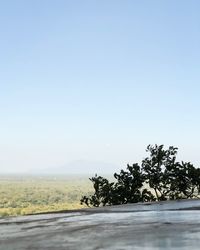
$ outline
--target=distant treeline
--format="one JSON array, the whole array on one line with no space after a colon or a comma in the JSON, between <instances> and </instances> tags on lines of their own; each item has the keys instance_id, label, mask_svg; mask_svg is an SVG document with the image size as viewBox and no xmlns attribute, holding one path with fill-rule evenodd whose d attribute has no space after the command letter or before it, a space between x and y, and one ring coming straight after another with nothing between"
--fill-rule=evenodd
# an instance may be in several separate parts
<instances>
[{"instance_id":1,"label":"distant treeline","mask_svg":"<svg viewBox=\"0 0 200 250\"><path fill-rule=\"evenodd\" d=\"M41 212L54 211L72 209L76 209L81 207L80 202L81 196L85 193L91 193L92 189L90 182L86 178L76 177L71 178L69 177L54 177L42 176L41 178L38 176L8 176L10 175L0 177L0 216L17 215L31 214Z\"/></svg>"}]
</instances>

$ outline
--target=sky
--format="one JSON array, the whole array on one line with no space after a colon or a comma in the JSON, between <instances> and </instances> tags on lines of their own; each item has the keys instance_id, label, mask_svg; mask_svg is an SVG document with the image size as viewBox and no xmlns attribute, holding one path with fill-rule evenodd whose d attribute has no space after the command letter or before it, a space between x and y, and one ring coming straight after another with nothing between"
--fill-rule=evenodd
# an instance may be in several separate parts
<instances>
[{"instance_id":1,"label":"sky","mask_svg":"<svg viewBox=\"0 0 200 250\"><path fill-rule=\"evenodd\" d=\"M140 162L146 155L145 150L148 144L160 144L178 146L180 160L190 161L196 165L200 166L200 135L199 131L200 123L199 109L200 105L200 14L200 1L172 0L165 1L155 0L148 1L123 0L75 0L71 1L61 0L9 0L0 2L0 167L0 172L19 173L62 167L74 162L102 162L101 172L108 170L108 165L123 168L129 163ZM82 167L81 172L87 172L87 167Z\"/></svg>"}]
</instances>

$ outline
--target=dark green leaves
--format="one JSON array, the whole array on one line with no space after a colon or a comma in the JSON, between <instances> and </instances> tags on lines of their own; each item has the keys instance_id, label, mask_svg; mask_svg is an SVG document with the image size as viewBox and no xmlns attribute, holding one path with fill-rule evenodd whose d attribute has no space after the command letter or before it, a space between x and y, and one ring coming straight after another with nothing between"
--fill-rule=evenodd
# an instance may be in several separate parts
<instances>
[{"instance_id":1,"label":"dark green leaves","mask_svg":"<svg viewBox=\"0 0 200 250\"><path fill-rule=\"evenodd\" d=\"M81 204L85 204L88 206L93 206L97 207L99 206L123 204L130 203L152 201L158 200L157 201L173 199L185 199L198 197L200 190L200 169L195 167L189 162L176 162L177 148L172 146L165 150L163 145L149 145L146 151L150 154L142 162L141 166L136 163L132 165L127 165L127 171L121 170L119 174L115 173L113 177L117 180L111 183L105 178L96 175L89 180L92 181L94 189L94 194L88 197L83 196L81 200Z\"/></svg>"}]
</instances>

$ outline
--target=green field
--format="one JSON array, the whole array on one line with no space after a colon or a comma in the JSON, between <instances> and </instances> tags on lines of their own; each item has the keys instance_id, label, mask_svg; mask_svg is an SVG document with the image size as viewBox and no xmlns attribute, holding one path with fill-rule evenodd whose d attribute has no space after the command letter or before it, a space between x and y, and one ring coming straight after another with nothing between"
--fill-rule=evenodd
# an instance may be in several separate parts
<instances>
[{"instance_id":1,"label":"green field","mask_svg":"<svg viewBox=\"0 0 200 250\"><path fill-rule=\"evenodd\" d=\"M64 210L81 208L83 207L80 203L80 199L82 195L89 194L93 189L88 177L74 176L7 176L0 176L0 216L22 215L35 213L42 212Z\"/></svg>"}]
</instances>

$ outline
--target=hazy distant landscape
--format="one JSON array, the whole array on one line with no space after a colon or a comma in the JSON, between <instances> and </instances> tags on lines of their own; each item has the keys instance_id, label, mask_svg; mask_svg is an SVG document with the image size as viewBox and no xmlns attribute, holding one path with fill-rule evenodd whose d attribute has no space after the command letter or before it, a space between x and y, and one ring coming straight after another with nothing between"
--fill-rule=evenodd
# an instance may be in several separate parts
<instances>
[{"instance_id":1,"label":"hazy distant landscape","mask_svg":"<svg viewBox=\"0 0 200 250\"><path fill-rule=\"evenodd\" d=\"M53 0L49 1L20 0L20 1L0 1L0 29L1 33L0 50L0 250L47 250L52 249L67 250L120 249L167 250L178 250L199 249L200 233L200 118L199 114L200 102L200 1L160 1L156 0L132 1L80 1Z\"/></svg>"},{"instance_id":2,"label":"hazy distant landscape","mask_svg":"<svg viewBox=\"0 0 200 250\"><path fill-rule=\"evenodd\" d=\"M73 175L48 175L34 175L30 176L22 175L24 176L14 175L0 175L0 216L22 215L35 213L42 212L73 209L84 207L80 205L80 199L83 194L89 194L92 190L92 186L87 176Z\"/></svg>"}]
</instances>

